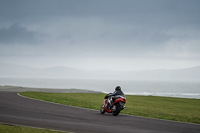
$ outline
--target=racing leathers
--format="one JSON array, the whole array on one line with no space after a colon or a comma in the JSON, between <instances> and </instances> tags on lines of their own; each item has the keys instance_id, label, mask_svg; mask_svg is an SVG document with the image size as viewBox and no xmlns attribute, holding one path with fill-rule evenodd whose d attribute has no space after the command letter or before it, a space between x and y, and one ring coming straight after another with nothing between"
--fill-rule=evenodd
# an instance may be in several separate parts
<instances>
[{"instance_id":1,"label":"racing leathers","mask_svg":"<svg viewBox=\"0 0 200 133\"><path fill-rule=\"evenodd\" d=\"M109 106L112 107L115 100L121 97L125 97L124 92L123 94L122 90L118 90L110 94L108 94L108 98Z\"/></svg>"}]
</instances>

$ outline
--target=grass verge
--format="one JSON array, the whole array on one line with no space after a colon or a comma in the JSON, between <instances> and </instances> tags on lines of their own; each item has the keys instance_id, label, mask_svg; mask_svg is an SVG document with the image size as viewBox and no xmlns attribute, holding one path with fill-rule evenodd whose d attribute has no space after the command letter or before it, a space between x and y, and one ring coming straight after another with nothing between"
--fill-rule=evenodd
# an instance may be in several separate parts
<instances>
[{"instance_id":1,"label":"grass verge","mask_svg":"<svg viewBox=\"0 0 200 133\"><path fill-rule=\"evenodd\" d=\"M167 97L149 96L140 96L126 95L127 101L126 105L126 109L121 112L121 113L126 114L155 118L161 119L172 120L176 121L192 123L196 123L200 124L200 99L196 99L176 98ZM105 94L85 93L57 93L35 92L20 92L21 95L37 99L68 105L75 106L92 109L99 110L103 102L103 97L104 99Z\"/></svg>"},{"instance_id":2,"label":"grass verge","mask_svg":"<svg viewBox=\"0 0 200 133\"><path fill-rule=\"evenodd\" d=\"M66 132L56 131L48 129L40 129L28 127L17 126L3 125L0 124L0 133L68 133Z\"/></svg>"}]
</instances>

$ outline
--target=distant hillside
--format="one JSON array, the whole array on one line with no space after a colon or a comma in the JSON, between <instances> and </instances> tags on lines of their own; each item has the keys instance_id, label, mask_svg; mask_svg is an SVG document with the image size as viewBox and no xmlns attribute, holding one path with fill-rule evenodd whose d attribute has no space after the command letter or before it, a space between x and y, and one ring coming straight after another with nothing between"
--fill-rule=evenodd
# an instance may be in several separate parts
<instances>
[{"instance_id":1,"label":"distant hillside","mask_svg":"<svg viewBox=\"0 0 200 133\"><path fill-rule=\"evenodd\" d=\"M0 77L22 77L39 78L54 78L62 77L60 78L68 77L70 75L76 75L76 74L78 70L73 69L71 68L63 67L59 67L47 68L43 69L39 68L30 67L18 65L5 63L0 63Z\"/></svg>"},{"instance_id":2,"label":"distant hillside","mask_svg":"<svg viewBox=\"0 0 200 133\"><path fill-rule=\"evenodd\" d=\"M42 71L40 69L29 67L23 66L12 64L4 63L0 63L0 76L3 77L24 77L35 76L33 75L37 76L38 74L42 74Z\"/></svg>"},{"instance_id":3,"label":"distant hillside","mask_svg":"<svg viewBox=\"0 0 200 133\"><path fill-rule=\"evenodd\" d=\"M28 67L19 65L4 63L0 63L0 77L19 77L40 78L71 78L86 79L84 78L93 79L127 79L132 80L130 79L139 80L150 80L148 79L155 80L200 80L200 66L195 67L191 68L182 69L166 70L158 70L138 71L121 71L101 70L92 71L87 70L77 69L66 67L55 67L42 69L38 68Z\"/></svg>"}]
</instances>

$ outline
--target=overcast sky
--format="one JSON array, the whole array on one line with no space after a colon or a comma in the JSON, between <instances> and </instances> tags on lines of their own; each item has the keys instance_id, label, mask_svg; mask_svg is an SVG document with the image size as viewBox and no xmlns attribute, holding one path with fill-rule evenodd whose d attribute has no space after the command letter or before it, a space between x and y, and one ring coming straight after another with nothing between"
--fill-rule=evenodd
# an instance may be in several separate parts
<instances>
[{"instance_id":1,"label":"overcast sky","mask_svg":"<svg viewBox=\"0 0 200 133\"><path fill-rule=\"evenodd\" d=\"M156 69L171 69L191 67L200 65L200 0L0 0L0 62L18 64L29 66L42 68L47 67L62 66L86 69L133 70Z\"/></svg>"}]
</instances>

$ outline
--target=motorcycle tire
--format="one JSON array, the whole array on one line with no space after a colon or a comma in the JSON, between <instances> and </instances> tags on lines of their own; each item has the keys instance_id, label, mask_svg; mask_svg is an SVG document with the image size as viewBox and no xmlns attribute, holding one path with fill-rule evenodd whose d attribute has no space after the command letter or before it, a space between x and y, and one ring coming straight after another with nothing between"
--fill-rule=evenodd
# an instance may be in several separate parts
<instances>
[{"instance_id":1,"label":"motorcycle tire","mask_svg":"<svg viewBox=\"0 0 200 133\"><path fill-rule=\"evenodd\" d=\"M100 110L100 113L103 114L105 113L104 106L103 104Z\"/></svg>"},{"instance_id":2,"label":"motorcycle tire","mask_svg":"<svg viewBox=\"0 0 200 133\"><path fill-rule=\"evenodd\" d=\"M116 110L111 112L113 113L112 114L115 116L116 116L120 113L121 109L119 105L119 104L114 105L116 106Z\"/></svg>"}]
</instances>

